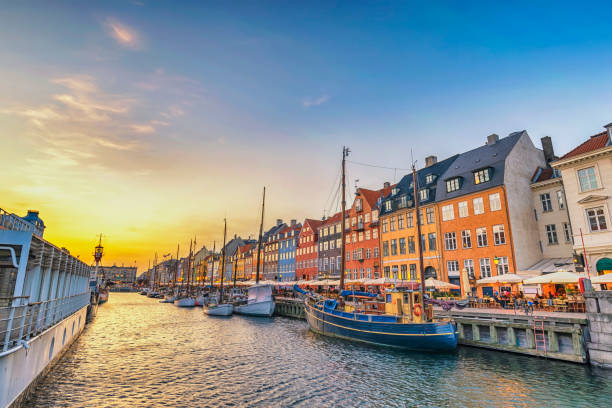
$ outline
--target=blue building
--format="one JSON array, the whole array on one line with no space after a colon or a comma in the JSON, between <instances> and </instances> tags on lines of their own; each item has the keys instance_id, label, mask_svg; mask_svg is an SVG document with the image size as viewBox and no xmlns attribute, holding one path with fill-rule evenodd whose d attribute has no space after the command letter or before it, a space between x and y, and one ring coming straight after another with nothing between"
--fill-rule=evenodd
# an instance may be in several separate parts
<instances>
[{"instance_id":1,"label":"blue building","mask_svg":"<svg viewBox=\"0 0 612 408\"><path fill-rule=\"evenodd\" d=\"M298 241L302 226L301 224L296 223L296 220L291 220L291 224L279 232L279 244L278 278L279 281L292 281L296 279L295 270L295 262L296 248L298 244Z\"/></svg>"}]
</instances>

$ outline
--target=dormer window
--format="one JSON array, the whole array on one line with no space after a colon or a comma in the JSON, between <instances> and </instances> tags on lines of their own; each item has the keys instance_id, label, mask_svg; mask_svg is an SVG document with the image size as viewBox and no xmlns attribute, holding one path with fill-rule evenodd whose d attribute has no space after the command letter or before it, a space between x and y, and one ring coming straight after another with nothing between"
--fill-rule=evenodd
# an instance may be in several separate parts
<instances>
[{"instance_id":1,"label":"dormer window","mask_svg":"<svg viewBox=\"0 0 612 408\"><path fill-rule=\"evenodd\" d=\"M386 211L391 211L392 205L390 200L384 202L385 210Z\"/></svg>"},{"instance_id":2,"label":"dormer window","mask_svg":"<svg viewBox=\"0 0 612 408\"><path fill-rule=\"evenodd\" d=\"M431 174L427 174L425 178L426 184L428 184L432 183L435 179L435 175Z\"/></svg>"},{"instance_id":3,"label":"dormer window","mask_svg":"<svg viewBox=\"0 0 612 408\"><path fill-rule=\"evenodd\" d=\"M474 181L476 185L486 182L490 181L491 172L491 168L486 168L484 169L478 170L474 172Z\"/></svg>"},{"instance_id":4,"label":"dormer window","mask_svg":"<svg viewBox=\"0 0 612 408\"><path fill-rule=\"evenodd\" d=\"M399 206L401 208L405 208L407 205L407 199L406 195L404 195L400 197Z\"/></svg>"},{"instance_id":5,"label":"dormer window","mask_svg":"<svg viewBox=\"0 0 612 408\"><path fill-rule=\"evenodd\" d=\"M455 177L457 178L453 178L446 181L446 186L447 192L451 192L456 191L460 189L460 182L459 177Z\"/></svg>"},{"instance_id":6,"label":"dormer window","mask_svg":"<svg viewBox=\"0 0 612 408\"><path fill-rule=\"evenodd\" d=\"M362 201L362 199L361 198L357 198L355 202L355 210L358 211L358 212L363 210Z\"/></svg>"},{"instance_id":7,"label":"dormer window","mask_svg":"<svg viewBox=\"0 0 612 408\"><path fill-rule=\"evenodd\" d=\"M392 193L393 196L397 194L399 191L400 190L396 187L394 188L393 188L391 193Z\"/></svg>"},{"instance_id":8,"label":"dormer window","mask_svg":"<svg viewBox=\"0 0 612 408\"><path fill-rule=\"evenodd\" d=\"M420 201L424 201L428 199L429 195L429 190L427 189L421 189L419 192L419 197Z\"/></svg>"}]
</instances>

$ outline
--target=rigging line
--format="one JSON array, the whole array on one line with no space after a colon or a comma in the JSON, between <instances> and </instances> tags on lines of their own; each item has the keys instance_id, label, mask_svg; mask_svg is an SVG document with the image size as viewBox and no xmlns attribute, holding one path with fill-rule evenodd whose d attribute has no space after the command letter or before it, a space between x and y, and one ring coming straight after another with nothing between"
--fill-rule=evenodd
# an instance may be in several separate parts
<instances>
[{"instance_id":1,"label":"rigging line","mask_svg":"<svg viewBox=\"0 0 612 408\"><path fill-rule=\"evenodd\" d=\"M333 200L332 196L334 193L334 185L335 187L339 183L339 179L341 175L341 171L339 170L337 175L334 180L332 184L330 192L327 199L324 204L324 210L333 205L332 201L329 199Z\"/></svg>"},{"instance_id":2,"label":"rigging line","mask_svg":"<svg viewBox=\"0 0 612 408\"><path fill-rule=\"evenodd\" d=\"M412 170L407 168L392 167L377 165L359 162L348 160L347 161L347 162L358 165L370 167L385 169L392 170Z\"/></svg>"},{"instance_id":3,"label":"rigging line","mask_svg":"<svg viewBox=\"0 0 612 408\"><path fill-rule=\"evenodd\" d=\"M335 205L336 210L338 206L338 201L341 188L341 187L342 186L338 185L335 192L333 197L332 200L327 208L326 208L328 212L328 217L330 217L334 215L337 211L332 211L334 208L334 203Z\"/></svg>"}]
</instances>

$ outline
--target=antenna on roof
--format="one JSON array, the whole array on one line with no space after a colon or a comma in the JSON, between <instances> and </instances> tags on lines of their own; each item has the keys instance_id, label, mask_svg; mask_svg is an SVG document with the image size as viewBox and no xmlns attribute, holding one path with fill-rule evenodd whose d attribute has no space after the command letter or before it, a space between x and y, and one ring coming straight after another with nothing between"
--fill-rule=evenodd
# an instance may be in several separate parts
<instances>
[{"instance_id":1,"label":"antenna on roof","mask_svg":"<svg viewBox=\"0 0 612 408\"><path fill-rule=\"evenodd\" d=\"M358 183L360 180L361 179L357 178L355 180L355 194L357 191L358 187Z\"/></svg>"}]
</instances>

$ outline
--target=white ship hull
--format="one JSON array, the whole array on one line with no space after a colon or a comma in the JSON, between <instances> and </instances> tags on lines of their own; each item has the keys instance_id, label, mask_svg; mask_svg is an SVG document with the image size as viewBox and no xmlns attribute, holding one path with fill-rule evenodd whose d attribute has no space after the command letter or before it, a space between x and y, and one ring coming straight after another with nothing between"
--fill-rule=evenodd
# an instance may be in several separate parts
<instances>
[{"instance_id":1,"label":"white ship hull","mask_svg":"<svg viewBox=\"0 0 612 408\"><path fill-rule=\"evenodd\" d=\"M273 315L275 307L275 304L273 300L269 300L267 301L255 302L234 307L234 311L239 314L257 316L269 317Z\"/></svg>"},{"instance_id":2,"label":"white ship hull","mask_svg":"<svg viewBox=\"0 0 612 408\"><path fill-rule=\"evenodd\" d=\"M194 307L195 305L195 299L193 298L181 298L183 299L179 299L177 303L175 304L179 307Z\"/></svg>"},{"instance_id":3,"label":"white ship hull","mask_svg":"<svg viewBox=\"0 0 612 408\"><path fill-rule=\"evenodd\" d=\"M206 301L206 297L204 296L198 296L195 300L195 306L204 306L204 305Z\"/></svg>"},{"instance_id":4,"label":"white ship hull","mask_svg":"<svg viewBox=\"0 0 612 408\"><path fill-rule=\"evenodd\" d=\"M231 316L233 312L234 306L233 308L233 304L218 304L220 305L204 306L204 311L207 315L218 316Z\"/></svg>"}]
</instances>

